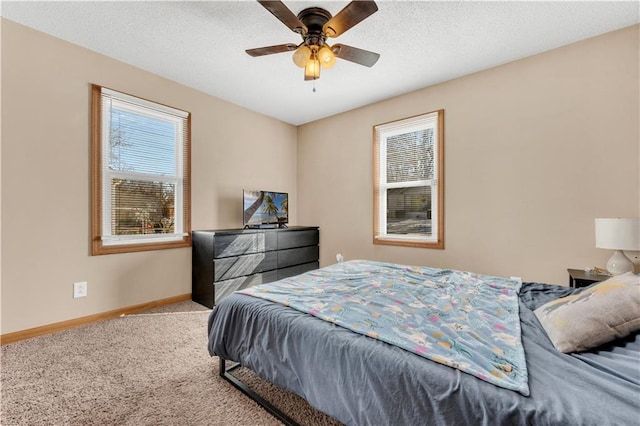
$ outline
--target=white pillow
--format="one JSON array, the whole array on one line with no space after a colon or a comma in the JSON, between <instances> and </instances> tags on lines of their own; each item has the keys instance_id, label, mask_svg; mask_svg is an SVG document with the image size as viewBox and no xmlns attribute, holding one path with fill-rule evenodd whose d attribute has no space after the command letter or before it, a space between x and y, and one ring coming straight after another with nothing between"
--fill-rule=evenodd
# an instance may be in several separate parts
<instances>
[{"instance_id":1,"label":"white pillow","mask_svg":"<svg viewBox=\"0 0 640 426\"><path fill-rule=\"evenodd\" d=\"M534 311L551 341L558 350L565 353L582 351L596 347L602 344L628 335L640 329L640 277L630 272L609 279L587 288L581 292L554 300L543 305Z\"/></svg>"}]
</instances>

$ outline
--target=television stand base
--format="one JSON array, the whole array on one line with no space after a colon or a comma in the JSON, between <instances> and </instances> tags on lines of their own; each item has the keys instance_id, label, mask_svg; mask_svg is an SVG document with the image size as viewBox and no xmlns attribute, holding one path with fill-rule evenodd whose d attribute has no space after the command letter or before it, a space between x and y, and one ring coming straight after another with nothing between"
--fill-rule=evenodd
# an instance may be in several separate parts
<instances>
[{"instance_id":1,"label":"television stand base","mask_svg":"<svg viewBox=\"0 0 640 426\"><path fill-rule=\"evenodd\" d=\"M289 227L286 224L282 223L278 224L272 224L252 225L245 225L243 229L284 229Z\"/></svg>"}]
</instances>

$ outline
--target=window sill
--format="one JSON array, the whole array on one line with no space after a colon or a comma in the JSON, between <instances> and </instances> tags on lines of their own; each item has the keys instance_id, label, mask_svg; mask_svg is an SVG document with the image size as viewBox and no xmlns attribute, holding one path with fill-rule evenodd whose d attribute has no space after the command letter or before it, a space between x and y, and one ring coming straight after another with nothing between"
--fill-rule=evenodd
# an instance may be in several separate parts
<instances>
[{"instance_id":1,"label":"window sill","mask_svg":"<svg viewBox=\"0 0 640 426\"><path fill-rule=\"evenodd\" d=\"M444 241L426 241L415 239L386 238L382 237L373 237L373 244L384 245L402 246L411 247L427 248L434 249L444 249Z\"/></svg>"},{"instance_id":2,"label":"window sill","mask_svg":"<svg viewBox=\"0 0 640 426\"><path fill-rule=\"evenodd\" d=\"M104 245L100 239L94 240L92 246L92 255L103 255L121 253L147 251L167 249L189 247L191 246L191 237L187 236L181 240L166 242L159 242L119 244Z\"/></svg>"}]
</instances>

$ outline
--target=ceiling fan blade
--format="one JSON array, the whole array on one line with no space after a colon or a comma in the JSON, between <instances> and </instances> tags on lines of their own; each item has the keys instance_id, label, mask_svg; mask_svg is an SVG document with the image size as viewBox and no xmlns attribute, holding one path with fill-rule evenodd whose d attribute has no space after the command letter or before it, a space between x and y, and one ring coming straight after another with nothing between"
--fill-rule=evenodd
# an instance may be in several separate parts
<instances>
[{"instance_id":1,"label":"ceiling fan blade","mask_svg":"<svg viewBox=\"0 0 640 426\"><path fill-rule=\"evenodd\" d=\"M253 57L263 56L273 54L287 52L296 50L298 46L294 44L288 43L290 44L284 44L264 47L251 49L247 49L246 53Z\"/></svg>"},{"instance_id":2,"label":"ceiling fan blade","mask_svg":"<svg viewBox=\"0 0 640 426\"><path fill-rule=\"evenodd\" d=\"M307 28L289 8L280 1L268 1L258 0L259 3L283 23L294 32L301 34L307 34Z\"/></svg>"},{"instance_id":3,"label":"ceiling fan blade","mask_svg":"<svg viewBox=\"0 0 640 426\"><path fill-rule=\"evenodd\" d=\"M342 44L333 44L332 49L336 57L369 67L372 67L378 60L380 56L379 54L373 52Z\"/></svg>"},{"instance_id":4,"label":"ceiling fan blade","mask_svg":"<svg viewBox=\"0 0 640 426\"><path fill-rule=\"evenodd\" d=\"M337 37L368 17L378 10L378 8L375 1L368 1L354 0L345 7L332 18L323 25L323 31L327 37Z\"/></svg>"}]
</instances>

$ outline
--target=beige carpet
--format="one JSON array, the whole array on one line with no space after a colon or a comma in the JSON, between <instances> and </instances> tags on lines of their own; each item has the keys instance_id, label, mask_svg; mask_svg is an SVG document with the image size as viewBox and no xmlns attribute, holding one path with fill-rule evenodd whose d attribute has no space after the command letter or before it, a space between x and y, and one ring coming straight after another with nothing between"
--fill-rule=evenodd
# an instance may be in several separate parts
<instances>
[{"instance_id":1,"label":"beige carpet","mask_svg":"<svg viewBox=\"0 0 640 426\"><path fill-rule=\"evenodd\" d=\"M278 421L218 375L218 359L209 357L206 346L206 321L209 311L200 305L187 301L135 315L130 315L3 346L1 353L1 402L0 425L13 425L280 425ZM246 369L240 375L256 391L303 425L339 425L336 421L312 408L302 399L262 380Z\"/></svg>"}]
</instances>

